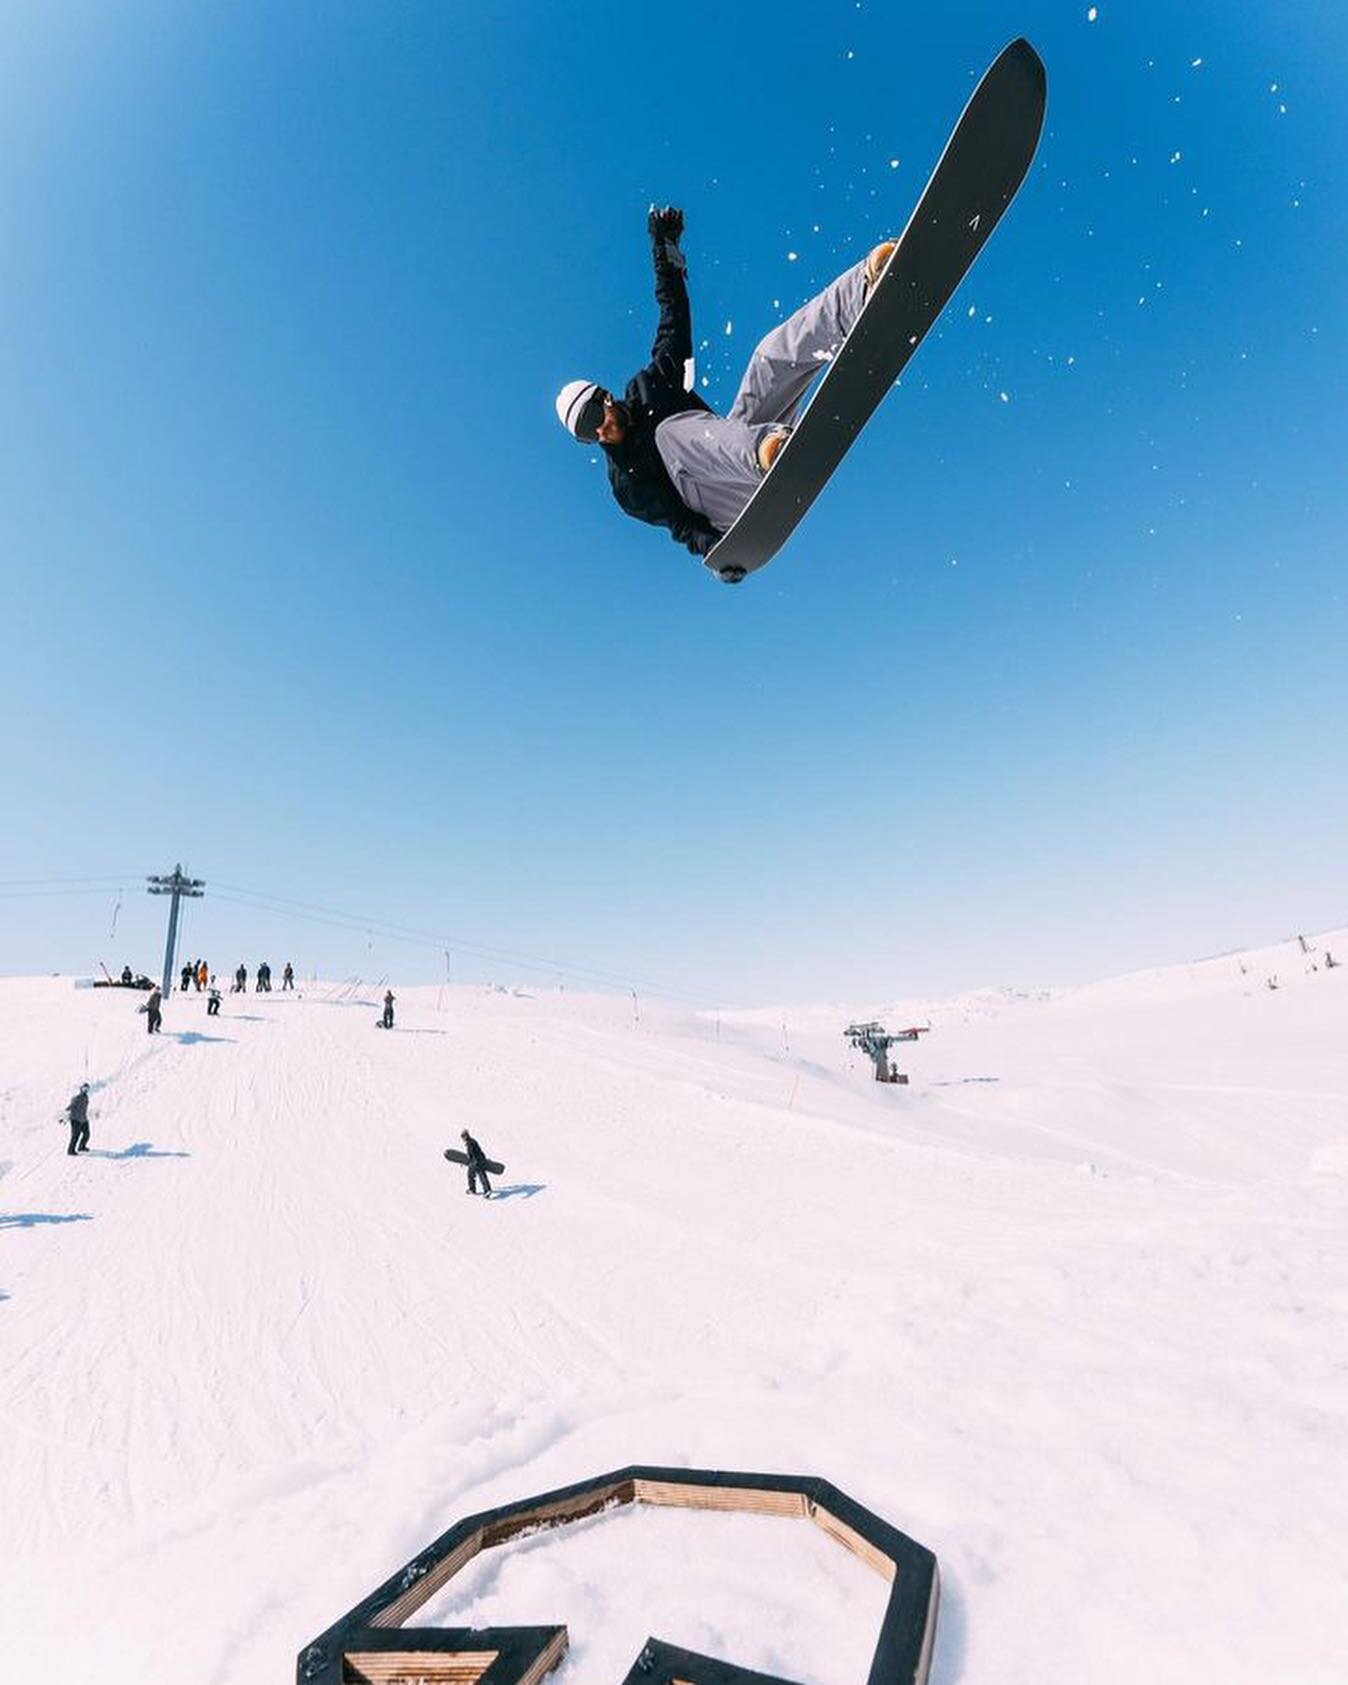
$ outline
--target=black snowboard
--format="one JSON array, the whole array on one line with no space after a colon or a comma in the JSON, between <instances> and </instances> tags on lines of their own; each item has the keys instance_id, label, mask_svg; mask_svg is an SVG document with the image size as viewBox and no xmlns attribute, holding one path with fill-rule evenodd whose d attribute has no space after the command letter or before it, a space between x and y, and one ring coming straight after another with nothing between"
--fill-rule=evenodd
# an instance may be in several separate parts
<instances>
[{"instance_id":1,"label":"black snowboard","mask_svg":"<svg viewBox=\"0 0 1348 1685\"><path fill-rule=\"evenodd\" d=\"M1046 72L1029 41L1017 39L1002 52L976 87L890 260L773 467L736 522L707 555L704 564L727 583L736 583L771 560L792 532L948 302L1022 183L1037 145L1045 110Z\"/></svg>"},{"instance_id":2,"label":"black snowboard","mask_svg":"<svg viewBox=\"0 0 1348 1685\"><path fill-rule=\"evenodd\" d=\"M467 1154L457 1149L447 1148L444 1152L444 1156L447 1160L467 1166L470 1162ZM484 1162L485 1169L491 1174L499 1176L504 1174L504 1165L487 1158Z\"/></svg>"}]
</instances>

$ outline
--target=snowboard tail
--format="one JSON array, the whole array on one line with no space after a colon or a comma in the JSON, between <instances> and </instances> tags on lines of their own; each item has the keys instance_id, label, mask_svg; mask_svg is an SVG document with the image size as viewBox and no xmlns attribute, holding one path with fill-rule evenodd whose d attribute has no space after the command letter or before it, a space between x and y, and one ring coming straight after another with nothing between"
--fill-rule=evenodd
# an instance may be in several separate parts
<instances>
[{"instance_id":1,"label":"snowboard tail","mask_svg":"<svg viewBox=\"0 0 1348 1685\"><path fill-rule=\"evenodd\" d=\"M735 523L706 556L705 565L728 583L736 583L771 560L789 537L967 274L1028 172L1042 127L1046 98L1046 71L1030 42L1018 38L999 55L975 89L885 269L771 469Z\"/></svg>"}]
</instances>

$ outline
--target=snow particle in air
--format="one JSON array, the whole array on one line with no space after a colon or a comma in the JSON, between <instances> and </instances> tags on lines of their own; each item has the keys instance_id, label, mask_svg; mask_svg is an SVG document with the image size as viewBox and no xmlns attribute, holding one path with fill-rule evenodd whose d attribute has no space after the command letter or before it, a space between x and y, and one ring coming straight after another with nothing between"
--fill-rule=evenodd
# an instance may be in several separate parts
<instances>
[{"instance_id":1,"label":"snow particle in air","mask_svg":"<svg viewBox=\"0 0 1348 1685\"><path fill-rule=\"evenodd\" d=\"M1087 22L1094 23L1098 18L1098 8L1094 6L1090 6L1086 13Z\"/></svg>"},{"instance_id":2,"label":"snow particle in air","mask_svg":"<svg viewBox=\"0 0 1348 1685\"><path fill-rule=\"evenodd\" d=\"M1177 149L1171 156L1169 161L1171 165L1177 164L1182 159L1182 153Z\"/></svg>"},{"instance_id":3,"label":"snow particle in air","mask_svg":"<svg viewBox=\"0 0 1348 1685\"><path fill-rule=\"evenodd\" d=\"M889 160L889 166L891 170L899 168L899 158L893 158Z\"/></svg>"},{"instance_id":4,"label":"snow particle in air","mask_svg":"<svg viewBox=\"0 0 1348 1685\"><path fill-rule=\"evenodd\" d=\"M733 320L727 320L724 331L727 336L733 335Z\"/></svg>"},{"instance_id":5,"label":"snow particle in air","mask_svg":"<svg viewBox=\"0 0 1348 1685\"><path fill-rule=\"evenodd\" d=\"M798 253L791 249L787 254L787 261L794 262L798 260Z\"/></svg>"},{"instance_id":6,"label":"snow particle in air","mask_svg":"<svg viewBox=\"0 0 1348 1685\"><path fill-rule=\"evenodd\" d=\"M1191 62L1191 68L1196 69L1202 67L1203 63L1203 58L1200 56L1195 58Z\"/></svg>"},{"instance_id":7,"label":"snow particle in air","mask_svg":"<svg viewBox=\"0 0 1348 1685\"><path fill-rule=\"evenodd\" d=\"M1010 398L1009 393L1003 390L998 393L999 401L1005 404L1010 402Z\"/></svg>"}]
</instances>

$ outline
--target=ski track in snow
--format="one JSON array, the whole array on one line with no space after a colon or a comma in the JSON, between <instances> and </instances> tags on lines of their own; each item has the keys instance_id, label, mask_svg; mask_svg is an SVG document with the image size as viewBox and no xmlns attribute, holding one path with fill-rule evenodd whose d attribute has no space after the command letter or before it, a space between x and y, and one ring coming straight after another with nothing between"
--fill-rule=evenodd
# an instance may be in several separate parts
<instances>
[{"instance_id":1,"label":"ski track in snow","mask_svg":"<svg viewBox=\"0 0 1348 1685\"><path fill-rule=\"evenodd\" d=\"M136 995L49 979L0 981L0 1493L9 1567L0 1601L7 1651L57 1681L180 1679L230 1684L291 1678L298 1649L460 1515L632 1461L821 1473L938 1552L945 1590L934 1683L1338 1678L1348 1606L1344 1328L1348 1299L1348 975L1289 944L1057 994L704 1015L618 998L406 988L392 1035L374 1031L375 1003L232 996L214 1021L197 994L170 999L162 1038L147 1038ZM570 1624L561 1685L613 1685L650 1632L814 1685L862 1678L878 1619L877 1584L815 1534L762 1518L624 1513L490 1554L432 1601L425 1619ZM877 1012L892 1026L931 1020L931 1035L895 1050L913 1085L881 1088L840 1036L845 1022ZM441 1151L466 1126L507 1166L497 1201L470 1200ZM58 1113L81 1079L92 1083L92 1153L72 1161Z\"/></svg>"}]
</instances>

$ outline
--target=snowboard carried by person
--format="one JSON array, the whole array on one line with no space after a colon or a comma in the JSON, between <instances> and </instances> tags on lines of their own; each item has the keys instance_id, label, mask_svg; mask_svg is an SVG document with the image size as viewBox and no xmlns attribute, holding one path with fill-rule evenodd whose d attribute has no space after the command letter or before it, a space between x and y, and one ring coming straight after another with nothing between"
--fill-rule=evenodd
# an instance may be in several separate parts
<instances>
[{"instance_id":1,"label":"snowboard carried by person","mask_svg":"<svg viewBox=\"0 0 1348 1685\"><path fill-rule=\"evenodd\" d=\"M476 1182L481 1179L483 1196L490 1199L492 1193L487 1174L504 1175L504 1167L501 1163L487 1158L480 1144L465 1130L460 1133L464 1145L463 1150L448 1148L443 1152L446 1160L466 1165L468 1169L467 1193L472 1194L477 1191Z\"/></svg>"},{"instance_id":2,"label":"snowboard carried by person","mask_svg":"<svg viewBox=\"0 0 1348 1685\"><path fill-rule=\"evenodd\" d=\"M1046 105L1046 72L1030 42L1019 38L1003 50L973 92L917 205L855 321L759 487L729 531L706 556L705 565L725 583L736 583L771 560L795 529L864 426L885 397L975 261L1026 176L1040 137Z\"/></svg>"}]
</instances>

